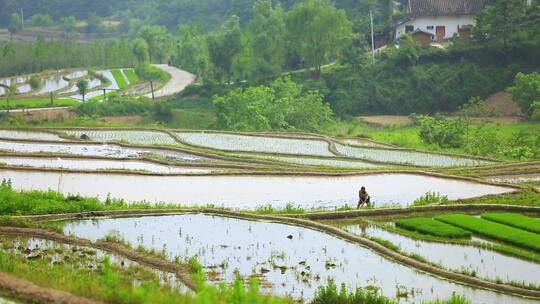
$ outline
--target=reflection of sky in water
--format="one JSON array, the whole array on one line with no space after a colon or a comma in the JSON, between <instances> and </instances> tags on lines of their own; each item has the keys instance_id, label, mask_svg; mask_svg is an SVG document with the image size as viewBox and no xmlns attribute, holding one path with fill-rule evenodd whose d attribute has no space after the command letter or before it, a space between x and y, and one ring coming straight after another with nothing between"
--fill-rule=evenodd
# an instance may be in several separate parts
<instances>
[{"instance_id":1,"label":"reflection of sky in water","mask_svg":"<svg viewBox=\"0 0 540 304\"><path fill-rule=\"evenodd\" d=\"M340 228L359 235L365 233L369 236L387 240L400 247L403 252L418 254L426 258L431 262L443 265L445 268L457 271L467 270L469 273L475 271L478 277L494 280L499 278L506 282L511 281L520 283L540 285L540 264L535 263L504 255L490 250L482 249L472 246L466 246L417 240L373 226L364 227L358 224L354 224L339 227Z\"/></svg>"},{"instance_id":2,"label":"reflection of sky in water","mask_svg":"<svg viewBox=\"0 0 540 304\"><path fill-rule=\"evenodd\" d=\"M104 89L111 90L116 90L120 89L110 70L101 70L103 71L98 71L95 73L103 75L105 77L110 81L110 85L109 85ZM103 95L103 91L101 90L96 90L98 91L93 91L89 92L84 96L87 100L95 97ZM78 94L71 97L78 100L82 100L82 95Z\"/></svg>"},{"instance_id":3,"label":"reflection of sky in water","mask_svg":"<svg viewBox=\"0 0 540 304\"><path fill-rule=\"evenodd\" d=\"M187 257L197 255L199 261L206 266L217 266L216 271L221 272L221 277L228 281L233 279L235 270L245 276L255 273L267 272L263 278L274 286L264 290L281 295L288 294L306 299L312 298L318 286L326 283L328 278L334 278L337 284L345 283L351 286L375 285L381 287L384 294L391 297L395 297L398 286L409 291L414 288L414 294L401 301L411 303L438 298L449 298L454 291L467 297L474 303L528 303L532 301L484 290L477 290L430 276L390 261L365 248L317 231L300 227L266 222L259 222L198 214L154 217L87 220L67 223L64 229L65 233L93 240L103 237L112 232L118 234L127 241L135 245L142 245L159 251L163 250L172 258L176 256ZM283 267L284 272L278 267Z\"/></svg>"}]
</instances>

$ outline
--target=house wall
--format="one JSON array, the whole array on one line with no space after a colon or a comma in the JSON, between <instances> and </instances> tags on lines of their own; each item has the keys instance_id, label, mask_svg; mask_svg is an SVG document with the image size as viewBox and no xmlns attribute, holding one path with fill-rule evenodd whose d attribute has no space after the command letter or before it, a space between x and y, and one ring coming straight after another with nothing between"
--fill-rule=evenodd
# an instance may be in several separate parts
<instances>
[{"instance_id":1,"label":"house wall","mask_svg":"<svg viewBox=\"0 0 540 304\"><path fill-rule=\"evenodd\" d=\"M452 38L454 34L458 34L458 26L470 25L474 25L474 19L472 15L466 15L462 16L450 16L420 17L409 21L399 25L396 29L396 39L402 36L406 33L404 28L408 25L414 25L414 30L418 29L435 34L436 34L436 26L445 26L445 39ZM428 29L427 26L433 26L433 29Z\"/></svg>"}]
</instances>

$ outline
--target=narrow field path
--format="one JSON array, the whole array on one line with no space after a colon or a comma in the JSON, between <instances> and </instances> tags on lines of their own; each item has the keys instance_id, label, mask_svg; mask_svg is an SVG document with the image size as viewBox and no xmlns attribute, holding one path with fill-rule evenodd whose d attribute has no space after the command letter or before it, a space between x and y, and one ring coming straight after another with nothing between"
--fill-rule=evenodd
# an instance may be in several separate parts
<instances>
[{"instance_id":1,"label":"narrow field path","mask_svg":"<svg viewBox=\"0 0 540 304\"><path fill-rule=\"evenodd\" d=\"M70 293L53 289L42 287L31 282L5 273L0 273L0 289L4 291L5 293L30 302L41 303L89 304L100 303L83 297L76 296Z\"/></svg>"},{"instance_id":2,"label":"narrow field path","mask_svg":"<svg viewBox=\"0 0 540 304\"><path fill-rule=\"evenodd\" d=\"M164 85L161 89L155 91L154 94L155 98L170 96L178 93L182 91L187 86L195 81L196 76L188 72L175 67L169 66L165 64L155 64L154 66L170 74L171 78L169 82ZM151 93L144 95L148 97L152 97Z\"/></svg>"}]
</instances>

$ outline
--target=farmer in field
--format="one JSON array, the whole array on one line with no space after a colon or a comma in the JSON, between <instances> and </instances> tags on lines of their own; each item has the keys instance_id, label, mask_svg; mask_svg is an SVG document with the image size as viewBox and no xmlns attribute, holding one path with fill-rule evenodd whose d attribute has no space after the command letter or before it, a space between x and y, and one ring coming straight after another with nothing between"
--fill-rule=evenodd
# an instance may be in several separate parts
<instances>
[{"instance_id":1,"label":"farmer in field","mask_svg":"<svg viewBox=\"0 0 540 304\"><path fill-rule=\"evenodd\" d=\"M358 208L365 204L370 204L370 197L366 190L364 186L362 186L360 191L359 192L359 201L357 207Z\"/></svg>"}]
</instances>

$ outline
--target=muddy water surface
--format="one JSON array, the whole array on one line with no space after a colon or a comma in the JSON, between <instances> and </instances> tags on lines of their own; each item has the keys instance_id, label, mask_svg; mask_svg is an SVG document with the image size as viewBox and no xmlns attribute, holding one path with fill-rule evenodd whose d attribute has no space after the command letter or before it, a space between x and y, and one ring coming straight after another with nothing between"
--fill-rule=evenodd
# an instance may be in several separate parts
<instances>
[{"instance_id":1,"label":"muddy water surface","mask_svg":"<svg viewBox=\"0 0 540 304\"><path fill-rule=\"evenodd\" d=\"M385 259L370 250L323 233L305 228L275 223L252 221L200 214L152 217L87 220L66 223L64 229L65 233L93 240L101 238L111 233L117 234L136 246L140 245L167 253L170 258L197 255L199 261L206 266L208 277L214 280L232 281L236 272L244 276L254 275L261 279L261 285L264 291L282 295L286 294L307 300L313 297L318 286L326 283L328 278L334 278L337 284L345 283L351 286L361 286L374 285L380 287L385 295L395 297L397 291L408 293L408 298L402 298L401 303L413 303L438 298L449 298L454 291L467 297L474 303L533 303L528 300L464 286L430 276Z\"/></svg>"},{"instance_id":2,"label":"muddy water surface","mask_svg":"<svg viewBox=\"0 0 540 304\"><path fill-rule=\"evenodd\" d=\"M39 189L43 190L52 189L65 193L104 198L109 194L113 197L130 201L164 202L191 205L201 205L212 204L234 208L252 209L267 203L279 209L289 203L306 208L329 208L346 205L356 205L359 186L365 185L377 207L392 205L405 206L429 191L435 191L454 199L509 192L515 189L448 179L406 174L380 174L344 177L236 176L151 176L30 172L4 170L0 171L1 177L11 179L14 187L18 189L30 190Z\"/></svg>"},{"instance_id":3,"label":"muddy water surface","mask_svg":"<svg viewBox=\"0 0 540 304\"><path fill-rule=\"evenodd\" d=\"M424 257L431 262L442 265L444 268L456 271L465 271L469 273L475 272L478 277L494 280L499 279L505 282L513 282L525 284L532 284L540 286L540 264L501 254L490 250L482 249L472 246L467 246L417 240L398 234L387 231L376 226L369 226L358 224L339 226L345 230L359 235L364 234L371 237L375 237L389 241L400 247L403 252L408 253L414 253Z\"/></svg>"}]
</instances>

